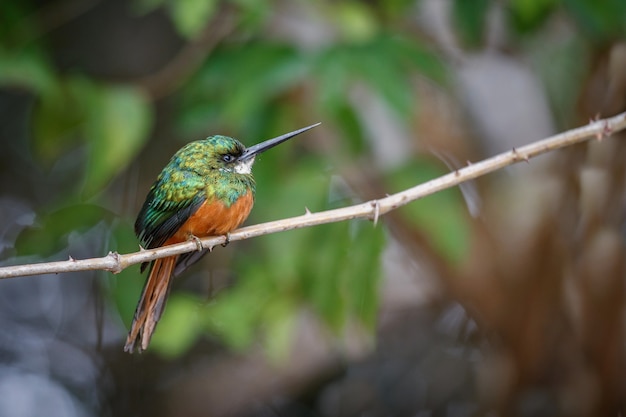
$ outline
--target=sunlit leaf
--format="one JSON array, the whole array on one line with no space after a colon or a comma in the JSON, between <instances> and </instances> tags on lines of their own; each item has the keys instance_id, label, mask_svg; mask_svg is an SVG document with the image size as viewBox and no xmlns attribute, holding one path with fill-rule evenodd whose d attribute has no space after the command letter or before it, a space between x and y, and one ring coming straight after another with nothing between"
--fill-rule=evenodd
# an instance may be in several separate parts
<instances>
[{"instance_id":1,"label":"sunlit leaf","mask_svg":"<svg viewBox=\"0 0 626 417\"><path fill-rule=\"evenodd\" d=\"M215 12L217 4L217 0L177 0L169 3L173 20L176 27L180 34L186 37L192 38L198 35L209 23L211 18Z\"/></svg>"},{"instance_id":2,"label":"sunlit leaf","mask_svg":"<svg viewBox=\"0 0 626 417\"><path fill-rule=\"evenodd\" d=\"M246 276L247 284L242 285L235 290L223 293L213 302L202 309L202 321L211 332L221 337L224 342L235 349L241 350L247 348L254 341L259 317L267 295L267 286L259 285L257 281Z\"/></svg>"},{"instance_id":3,"label":"sunlit leaf","mask_svg":"<svg viewBox=\"0 0 626 417\"><path fill-rule=\"evenodd\" d=\"M332 17L336 22L336 24L346 41L351 42L368 40L376 34L378 27L378 23L373 15L372 11L362 2L350 1L338 2L332 5Z\"/></svg>"},{"instance_id":4,"label":"sunlit leaf","mask_svg":"<svg viewBox=\"0 0 626 417\"><path fill-rule=\"evenodd\" d=\"M86 130L86 138L89 144L89 159L85 187L85 195L91 195L100 190L134 158L147 139L152 120L152 111L149 103L139 90L128 87L118 86L94 88L90 104Z\"/></svg>"},{"instance_id":5,"label":"sunlit leaf","mask_svg":"<svg viewBox=\"0 0 626 417\"><path fill-rule=\"evenodd\" d=\"M162 315L151 342L151 347L167 357L176 357L187 351L193 344L196 340L200 332L202 326L198 314L200 303L198 299L182 293L173 293L168 299L166 313Z\"/></svg>"}]
</instances>

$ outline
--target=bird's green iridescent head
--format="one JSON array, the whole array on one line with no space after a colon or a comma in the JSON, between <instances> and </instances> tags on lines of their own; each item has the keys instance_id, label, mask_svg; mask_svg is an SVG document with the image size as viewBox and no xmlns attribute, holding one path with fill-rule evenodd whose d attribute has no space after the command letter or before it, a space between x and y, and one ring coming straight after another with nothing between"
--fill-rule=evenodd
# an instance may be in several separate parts
<instances>
[{"instance_id":1,"label":"bird's green iridescent head","mask_svg":"<svg viewBox=\"0 0 626 417\"><path fill-rule=\"evenodd\" d=\"M216 135L205 139L192 142L180 149L173 158L177 167L184 170L193 171L202 176L219 173L230 174L228 173L247 175L251 174L251 168L254 161L254 155L250 158L242 158L246 150L245 146L237 140L226 136Z\"/></svg>"},{"instance_id":2,"label":"bird's green iridescent head","mask_svg":"<svg viewBox=\"0 0 626 417\"><path fill-rule=\"evenodd\" d=\"M307 130L319 125L319 123L288 133L247 148L239 141L229 137L218 135L190 143L177 152L169 163L179 169L193 171L202 176L221 173L228 174L250 175L255 156Z\"/></svg>"}]
</instances>

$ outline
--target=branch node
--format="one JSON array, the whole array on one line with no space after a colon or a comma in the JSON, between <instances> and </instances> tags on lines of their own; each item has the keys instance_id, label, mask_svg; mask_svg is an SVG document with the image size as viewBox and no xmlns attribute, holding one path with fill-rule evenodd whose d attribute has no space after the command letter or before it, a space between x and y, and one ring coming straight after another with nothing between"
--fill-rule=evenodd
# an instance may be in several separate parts
<instances>
[{"instance_id":1,"label":"branch node","mask_svg":"<svg viewBox=\"0 0 626 417\"><path fill-rule=\"evenodd\" d=\"M108 270L114 274L118 274L119 273L124 269L121 264L119 252L110 251L107 256L113 259L114 261L114 265L109 268Z\"/></svg>"},{"instance_id":2,"label":"branch node","mask_svg":"<svg viewBox=\"0 0 626 417\"><path fill-rule=\"evenodd\" d=\"M231 239L230 233L226 233L224 236L225 238L224 242L220 245L223 247L226 247L230 242L230 237Z\"/></svg>"}]
</instances>

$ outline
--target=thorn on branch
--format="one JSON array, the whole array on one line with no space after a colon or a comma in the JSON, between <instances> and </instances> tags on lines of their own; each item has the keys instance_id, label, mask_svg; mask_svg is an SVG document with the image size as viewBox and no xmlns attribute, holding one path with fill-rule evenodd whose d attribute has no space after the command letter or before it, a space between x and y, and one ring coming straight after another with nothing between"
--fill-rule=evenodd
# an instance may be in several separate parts
<instances>
[{"instance_id":1,"label":"thorn on branch","mask_svg":"<svg viewBox=\"0 0 626 417\"><path fill-rule=\"evenodd\" d=\"M605 120L602 127L602 130L596 134L596 138L599 142L600 141L606 137L610 136L613 132L612 128L607 120Z\"/></svg>"},{"instance_id":2,"label":"thorn on branch","mask_svg":"<svg viewBox=\"0 0 626 417\"><path fill-rule=\"evenodd\" d=\"M305 215L311 215L311 211L308 209L309 208L305 206Z\"/></svg>"},{"instance_id":3,"label":"thorn on branch","mask_svg":"<svg viewBox=\"0 0 626 417\"><path fill-rule=\"evenodd\" d=\"M68 259L70 262L76 262L76 260L70 255L69 254Z\"/></svg>"},{"instance_id":4,"label":"thorn on branch","mask_svg":"<svg viewBox=\"0 0 626 417\"><path fill-rule=\"evenodd\" d=\"M519 153L515 147L514 148L513 146L512 151L514 158L515 161L524 161L527 163L529 163L529 159L528 155L523 155Z\"/></svg>"},{"instance_id":5,"label":"thorn on branch","mask_svg":"<svg viewBox=\"0 0 626 417\"><path fill-rule=\"evenodd\" d=\"M376 226L378 222L378 220L380 213L380 202L377 200L375 200L371 202L371 203L374 208L373 221L374 226Z\"/></svg>"}]
</instances>

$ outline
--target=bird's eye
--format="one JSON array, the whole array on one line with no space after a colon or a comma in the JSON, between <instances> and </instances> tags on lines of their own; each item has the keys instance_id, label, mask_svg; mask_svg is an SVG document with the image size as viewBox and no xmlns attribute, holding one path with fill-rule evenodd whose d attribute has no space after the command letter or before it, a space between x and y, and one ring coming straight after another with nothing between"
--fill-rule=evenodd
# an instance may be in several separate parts
<instances>
[{"instance_id":1,"label":"bird's eye","mask_svg":"<svg viewBox=\"0 0 626 417\"><path fill-rule=\"evenodd\" d=\"M234 160L234 156L229 154L227 154L222 157L222 160L227 163L232 162Z\"/></svg>"}]
</instances>

